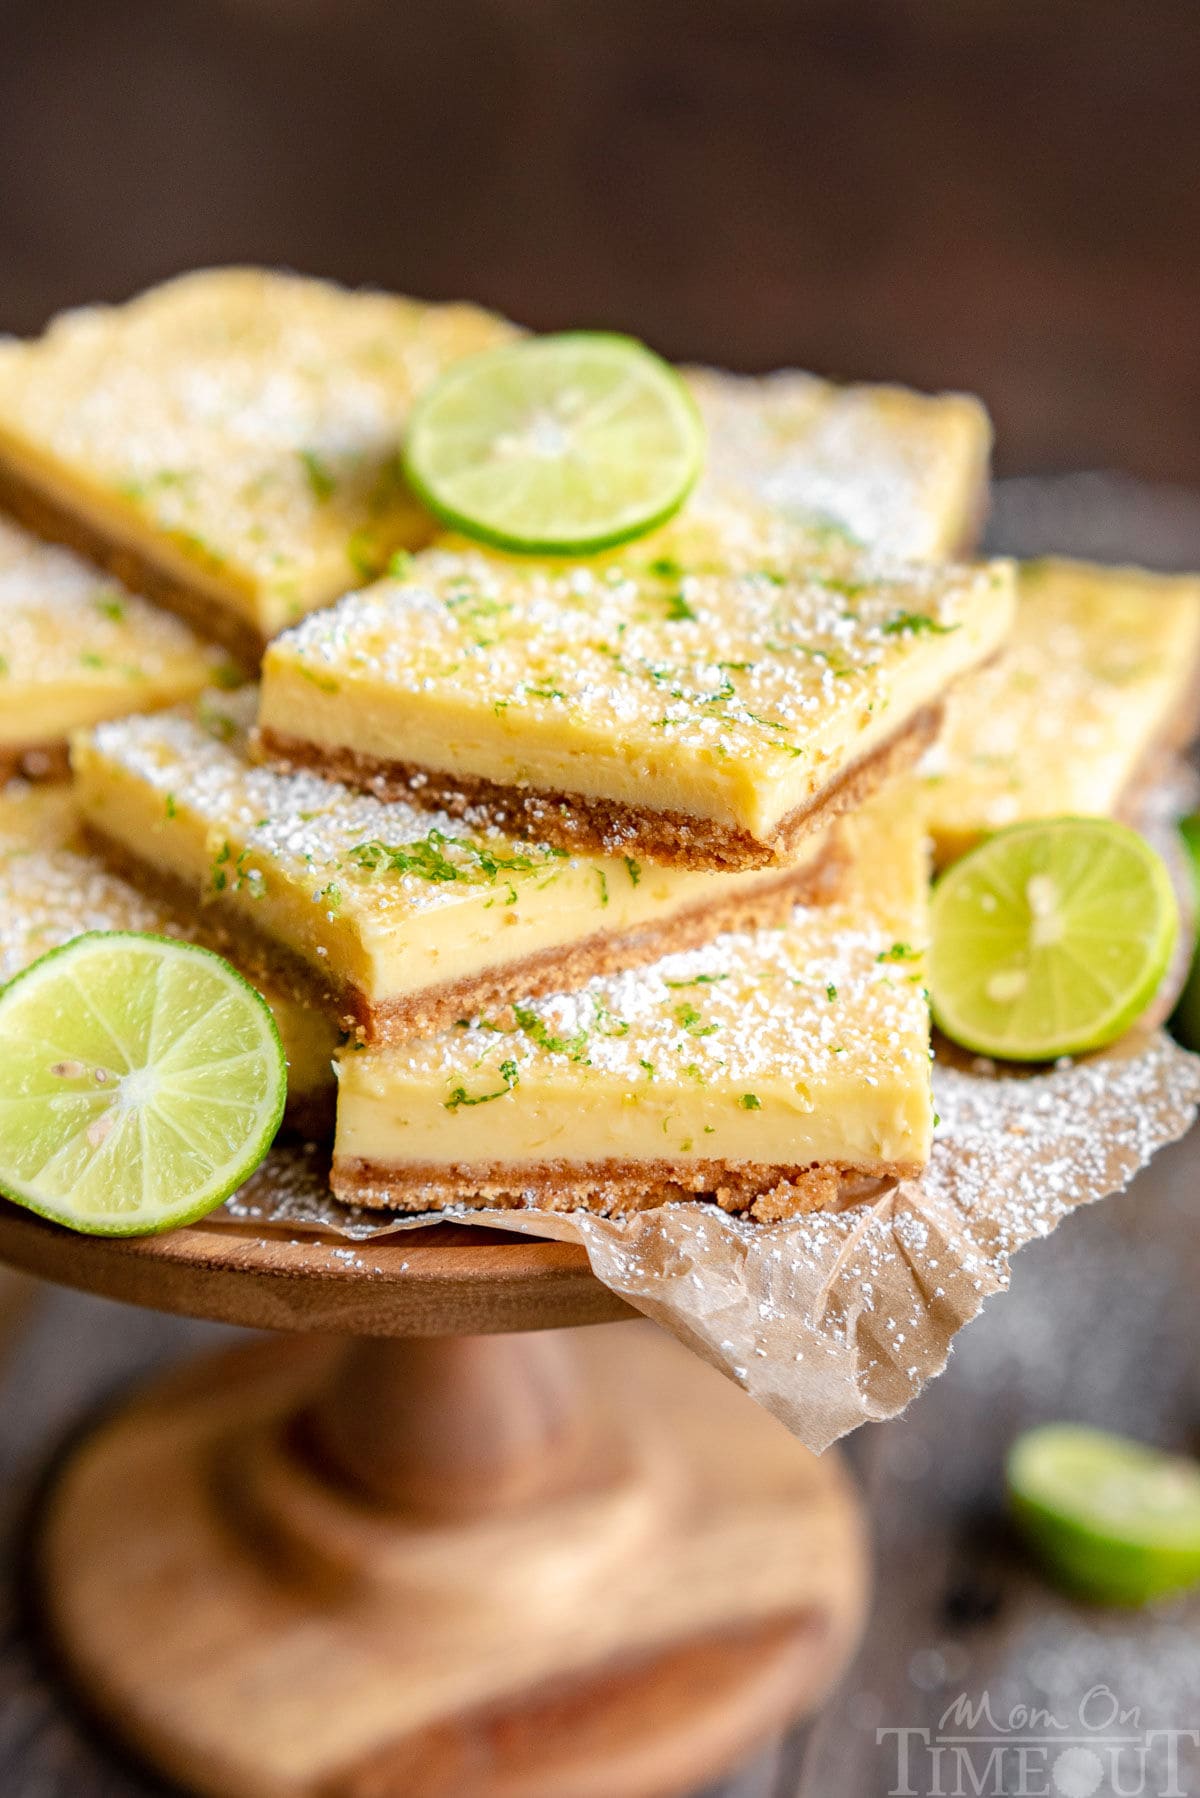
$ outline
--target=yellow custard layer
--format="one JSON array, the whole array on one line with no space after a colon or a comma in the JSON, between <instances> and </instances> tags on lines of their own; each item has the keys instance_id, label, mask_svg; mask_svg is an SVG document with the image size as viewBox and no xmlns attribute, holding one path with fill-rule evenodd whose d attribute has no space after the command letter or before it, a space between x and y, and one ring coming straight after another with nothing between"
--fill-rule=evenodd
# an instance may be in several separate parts
<instances>
[{"instance_id":1,"label":"yellow custard layer","mask_svg":"<svg viewBox=\"0 0 1200 1798\"><path fill-rule=\"evenodd\" d=\"M79 842L77 815L69 784L32 787L15 782L0 788L0 986L47 951L89 930L146 931L195 939L197 934L174 910L141 892L111 871ZM278 1025L288 1063L289 1104L307 1104L330 1095L333 1081L332 1060L339 1035L327 1017L300 1003L252 970L246 970L267 999Z\"/></svg>"},{"instance_id":2,"label":"yellow custard layer","mask_svg":"<svg viewBox=\"0 0 1200 1798\"><path fill-rule=\"evenodd\" d=\"M796 909L787 927L721 936L706 948L666 957L648 969L595 979L575 995L542 999L419 1043L341 1054L335 1163L403 1166L713 1160L792 1167L829 1163L868 1171L925 1163L932 1132L928 1010L923 988L927 914L925 835L914 806L892 795L839 824L851 852L850 869L835 900Z\"/></svg>"},{"instance_id":3,"label":"yellow custard layer","mask_svg":"<svg viewBox=\"0 0 1200 1798\"><path fill-rule=\"evenodd\" d=\"M45 544L0 517L0 752L63 742L73 729L135 710L150 710L193 697L223 674L225 659L178 621L141 600L70 553Z\"/></svg>"},{"instance_id":4,"label":"yellow custard layer","mask_svg":"<svg viewBox=\"0 0 1200 1798\"><path fill-rule=\"evenodd\" d=\"M925 759L923 784L938 862L950 862L990 831L1016 822L1061 814L1110 815L1119 809L1149 752L1174 733L1200 673L1200 579L1050 559L1026 564L1019 570L1017 619L1008 646L993 666L971 677L952 698L944 736Z\"/></svg>"},{"instance_id":5,"label":"yellow custard layer","mask_svg":"<svg viewBox=\"0 0 1200 1798\"><path fill-rule=\"evenodd\" d=\"M392 550L426 540L431 526L400 479L397 457L411 402L449 363L506 338L513 328L471 305L434 305L261 270L237 268L188 274L117 307L93 307L63 314L38 341L0 343L0 458L61 507L148 557L163 573L211 596L266 636L381 572Z\"/></svg>"},{"instance_id":6,"label":"yellow custard layer","mask_svg":"<svg viewBox=\"0 0 1200 1798\"><path fill-rule=\"evenodd\" d=\"M849 535L860 543L913 559L940 559L967 549L978 526L985 491L992 434L987 412L978 400L961 394L926 395L893 385L837 385L805 373L787 370L759 377L741 377L710 370L688 370L687 378L700 406L709 434L708 480L715 486L735 489L793 518Z\"/></svg>"},{"instance_id":7,"label":"yellow custard layer","mask_svg":"<svg viewBox=\"0 0 1200 1798\"><path fill-rule=\"evenodd\" d=\"M383 803L312 773L285 774L250 760L246 745L256 697L251 691L209 696L197 708L126 720L76 740L73 753L81 805L87 821L144 861L189 886L203 907L237 917L293 954L336 992L353 989L374 1006L494 970L557 947L565 951L599 933L613 935L774 881L772 872L725 875L649 866L630 858L589 858L510 838L401 803ZM814 859L824 848L816 837L806 853Z\"/></svg>"},{"instance_id":8,"label":"yellow custard layer","mask_svg":"<svg viewBox=\"0 0 1200 1798\"><path fill-rule=\"evenodd\" d=\"M845 545L830 547L766 511L726 507L682 520L609 556L582 563L528 561L447 544L419 554L404 577L380 582L288 632L271 645L265 662L260 721L265 730L317 746L548 793L562 792L715 821L767 844L786 814L818 797L847 768L901 730L957 676L989 656L1007 635L1013 603L1011 566L935 567L859 555Z\"/></svg>"}]
</instances>

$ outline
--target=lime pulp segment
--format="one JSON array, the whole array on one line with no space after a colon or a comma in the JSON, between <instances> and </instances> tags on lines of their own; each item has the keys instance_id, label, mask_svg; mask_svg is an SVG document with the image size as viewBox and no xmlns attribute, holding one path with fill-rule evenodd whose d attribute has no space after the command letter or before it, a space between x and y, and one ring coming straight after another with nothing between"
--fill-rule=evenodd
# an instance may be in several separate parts
<instances>
[{"instance_id":1,"label":"lime pulp segment","mask_svg":"<svg viewBox=\"0 0 1200 1798\"><path fill-rule=\"evenodd\" d=\"M1137 1604L1200 1582L1200 1465L1124 1438L1078 1425L1045 1425L1020 1436L1009 1454L1007 1475L1010 1503L1017 1523L1051 1574L1073 1591L1102 1603Z\"/></svg>"},{"instance_id":2,"label":"lime pulp segment","mask_svg":"<svg viewBox=\"0 0 1200 1798\"><path fill-rule=\"evenodd\" d=\"M449 526L501 548L525 553L582 554L613 546L652 529L676 512L699 475L705 441L699 414L686 385L672 368L634 339L613 334L578 332L526 339L457 362L421 399L412 414L405 452L405 476L424 503Z\"/></svg>"},{"instance_id":3,"label":"lime pulp segment","mask_svg":"<svg viewBox=\"0 0 1200 1798\"><path fill-rule=\"evenodd\" d=\"M1178 931L1178 910L1168 871L1159 856L1136 832L1109 819L1067 818L1018 825L994 835L945 872L934 888L929 978L934 1019L947 1036L970 1050L1008 1060L1039 1061L1096 1049L1116 1039L1147 1008L1168 968Z\"/></svg>"},{"instance_id":4,"label":"lime pulp segment","mask_svg":"<svg viewBox=\"0 0 1200 1798\"><path fill-rule=\"evenodd\" d=\"M228 963L207 950L177 940L134 933L88 933L54 950L16 976L0 995L0 1193L77 1231L117 1235L154 1232L197 1218L221 1203L259 1164L278 1129L286 1094L286 1065L277 1029L266 1002Z\"/></svg>"}]
</instances>

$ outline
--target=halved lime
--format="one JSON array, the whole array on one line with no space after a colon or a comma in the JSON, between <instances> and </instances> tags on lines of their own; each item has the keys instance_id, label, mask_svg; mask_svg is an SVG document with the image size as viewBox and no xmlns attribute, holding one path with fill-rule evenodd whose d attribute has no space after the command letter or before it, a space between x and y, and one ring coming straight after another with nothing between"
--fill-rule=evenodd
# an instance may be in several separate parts
<instances>
[{"instance_id":1,"label":"halved lime","mask_svg":"<svg viewBox=\"0 0 1200 1798\"><path fill-rule=\"evenodd\" d=\"M1200 1050L1200 952L1194 949L1189 975L1171 1022L1175 1034L1184 1045L1193 1050ZM1179 828L1190 867L1195 891L1197 912L1200 912L1200 815L1194 814L1180 821Z\"/></svg>"},{"instance_id":2,"label":"halved lime","mask_svg":"<svg viewBox=\"0 0 1200 1798\"><path fill-rule=\"evenodd\" d=\"M1059 1424L1035 1428L1019 1438L1010 1451L1006 1468L1009 1496L1015 1520L1051 1574L1070 1589L1097 1602L1134 1605L1200 1582L1200 1465L1131 1440L1083 1426Z\"/></svg>"},{"instance_id":3,"label":"halved lime","mask_svg":"<svg viewBox=\"0 0 1200 1798\"><path fill-rule=\"evenodd\" d=\"M156 1232L194 1220L222 1202L259 1165L279 1126L286 1094L286 1064L276 1025L264 999L221 957L194 945L149 934L96 932L77 937L20 972L0 994L0 1193L70 1228L94 1234L125 1235Z\"/></svg>"},{"instance_id":4,"label":"halved lime","mask_svg":"<svg viewBox=\"0 0 1200 1798\"><path fill-rule=\"evenodd\" d=\"M945 872L933 890L929 984L935 1021L948 1037L970 1050L1008 1060L1040 1061L1096 1049L1116 1039L1148 1007L1167 969L1178 931L1178 910L1168 871L1157 853L1132 829L1106 819L1066 818L1016 825L988 839Z\"/></svg>"},{"instance_id":5,"label":"halved lime","mask_svg":"<svg viewBox=\"0 0 1200 1798\"><path fill-rule=\"evenodd\" d=\"M679 508L701 470L704 432L694 400L676 372L637 340L614 334L577 332L529 339L478 354L454 364L419 401L412 414L405 452L405 475L420 498L444 523L495 546L528 554L587 554L626 541L662 523Z\"/></svg>"}]
</instances>

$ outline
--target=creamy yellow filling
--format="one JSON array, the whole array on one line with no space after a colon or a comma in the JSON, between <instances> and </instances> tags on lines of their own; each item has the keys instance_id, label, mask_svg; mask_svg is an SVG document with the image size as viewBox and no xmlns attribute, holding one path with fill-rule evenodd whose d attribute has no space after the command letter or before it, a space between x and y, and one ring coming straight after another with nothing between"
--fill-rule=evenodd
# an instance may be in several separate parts
<instances>
[{"instance_id":1,"label":"creamy yellow filling","mask_svg":"<svg viewBox=\"0 0 1200 1798\"><path fill-rule=\"evenodd\" d=\"M991 428L985 408L975 399L959 394L926 395L886 384L841 386L789 369L761 377L738 377L711 370L689 370L686 374L709 431L708 483L737 490L791 517L815 523L900 556L933 560L962 552L976 526L991 446Z\"/></svg>"},{"instance_id":2,"label":"creamy yellow filling","mask_svg":"<svg viewBox=\"0 0 1200 1798\"><path fill-rule=\"evenodd\" d=\"M401 804L384 804L314 774L287 775L250 761L245 733L254 716L254 694L212 695L197 709L122 721L76 742L73 756L83 812L91 822L134 854L191 886L203 905L235 913L294 953L334 987L352 986L376 1005L500 968L534 954L668 920L691 907L720 902L778 878L770 872L729 876L654 866L630 858L569 856ZM809 859L823 852L818 838L805 851Z\"/></svg>"},{"instance_id":3,"label":"creamy yellow filling","mask_svg":"<svg viewBox=\"0 0 1200 1798\"><path fill-rule=\"evenodd\" d=\"M78 844L78 821L69 785L34 787L13 783L0 790L0 986L43 954L82 933L95 930L147 931L189 937L195 934L176 913L106 869L101 861ZM287 1058L289 1098L308 1101L331 1091L332 1059L339 1035L326 1017L255 974L254 979L272 1008Z\"/></svg>"},{"instance_id":4,"label":"creamy yellow filling","mask_svg":"<svg viewBox=\"0 0 1200 1798\"><path fill-rule=\"evenodd\" d=\"M850 872L835 901L796 910L787 928L724 935L704 949L666 957L651 968L593 980L580 993L538 1000L418 1043L341 1054L335 1162L363 1161L397 1169L461 1165L722 1160L791 1167L826 1161L871 1170L924 1163L931 1140L929 1021L923 986L927 899L924 836L913 806L892 797L840 824L853 854Z\"/></svg>"},{"instance_id":5,"label":"creamy yellow filling","mask_svg":"<svg viewBox=\"0 0 1200 1798\"><path fill-rule=\"evenodd\" d=\"M506 323L469 305L431 306L379 293L353 292L316 280L250 269L227 269L188 274L120 307L94 307L61 315L38 341L0 345L0 455L44 492L268 634L380 572L394 549L425 540L430 526L398 475L398 451L411 401L448 363L511 335Z\"/></svg>"},{"instance_id":6,"label":"creamy yellow filling","mask_svg":"<svg viewBox=\"0 0 1200 1798\"><path fill-rule=\"evenodd\" d=\"M989 831L1027 819L1065 814L1110 815L1119 808L1147 752L1169 732L1196 678L1200 659L1200 580L1054 559L1024 565L1020 572L1018 609L1011 640L993 666L972 676L952 698L945 733L925 762L923 785L938 862L951 861Z\"/></svg>"},{"instance_id":7,"label":"creamy yellow filling","mask_svg":"<svg viewBox=\"0 0 1200 1798\"><path fill-rule=\"evenodd\" d=\"M65 551L46 545L0 518L0 749L63 742L73 729L133 710L150 710L192 697L222 673L225 659L176 620L164 614Z\"/></svg>"},{"instance_id":8,"label":"creamy yellow filling","mask_svg":"<svg viewBox=\"0 0 1200 1798\"><path fill-rule=\"evenodd\" d=\"M692 517L592 564L534 563L449 546L422 553L405 575L349 597L271 644L264 666L260 722L268 731L445 773L683 813L745 830L764 842L788 813L816 796L850 765L896 733L958 675L989 656L1009 630L1013 601L1010 565L938 569L830 552L781 518L729 506L698 522Z\"/></svg>"}]
</instances>

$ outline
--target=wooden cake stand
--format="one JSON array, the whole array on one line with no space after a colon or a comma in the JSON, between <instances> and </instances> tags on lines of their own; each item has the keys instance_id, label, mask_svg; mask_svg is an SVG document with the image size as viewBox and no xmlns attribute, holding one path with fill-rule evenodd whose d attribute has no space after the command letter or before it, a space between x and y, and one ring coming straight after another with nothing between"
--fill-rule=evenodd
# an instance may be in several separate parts
<instances>
[{"instance_id":1,"label":"wooden cake stand","mask_svg":"<svg viewBox=\"0 0 1200 1798\"><path fill-rule=\"evenodd\" d=\"M293 1334L240 1347L168 1375L91 1431L51 1488L39 1526L39 1570L47 1622L84 1700L147 1760L192 1791L232 1798L632 1798L681 1793L734 1764L766 1736L812 1708L844 1669L862 1624L867 1582L862 1514L840 1460L813 1457L730 1383L647 1324L595 1331L565 1328L631 1317L570 1245L440 1227L354 1244L217 1222L139 1241L80 1238L0 1203L0 1258L53 1280L143 1306Z\"/></svg>"}]
</instances>

